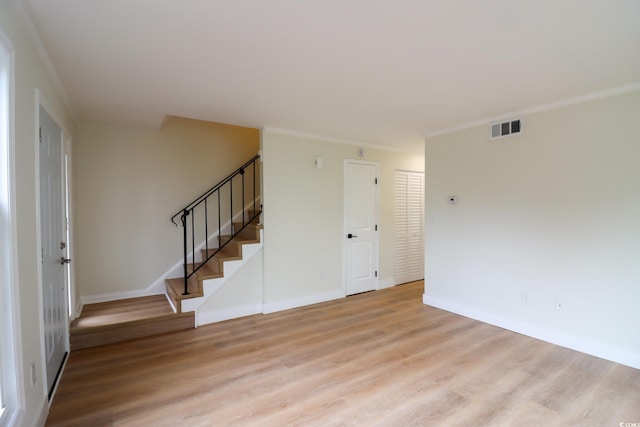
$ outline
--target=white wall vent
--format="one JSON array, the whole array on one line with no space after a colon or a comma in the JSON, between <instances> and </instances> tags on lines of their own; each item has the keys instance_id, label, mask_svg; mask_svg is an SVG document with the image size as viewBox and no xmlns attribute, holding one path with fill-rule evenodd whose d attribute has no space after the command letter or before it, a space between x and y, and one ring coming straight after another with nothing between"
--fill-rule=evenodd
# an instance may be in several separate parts
<instances>
[{"instance_id":1,"label":"white wall vent","mask_svg":"<svg viewBox=\"0 0 640 427\"><path fill-rule=\"evenodd\" d=\"M513 119L508 121L496 123L491 123L491 139L499 138L513 135L518 134L522 132L522 119Z\"/></svg>"}]
</instances>

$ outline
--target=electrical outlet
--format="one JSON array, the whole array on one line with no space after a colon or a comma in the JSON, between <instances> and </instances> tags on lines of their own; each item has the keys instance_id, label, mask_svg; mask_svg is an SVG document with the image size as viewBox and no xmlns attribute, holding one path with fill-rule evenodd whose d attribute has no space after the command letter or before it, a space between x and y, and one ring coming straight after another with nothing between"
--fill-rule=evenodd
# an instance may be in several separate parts
<instances>
[{"instance_id":1,"label":"electrical outlet","mask_svg":"<svg viewBox=\"0 0 640 427\"><path fill-rule=\"evenodd\" d=\"M559 312L563 311L564 307L563 303L558 299L556 299L555 302L555 310Z\"/></svg>"},{"instance_id":2,"label":"electrical outlet","mask_svg":"<svg viewBox=\"0 0 640 427\"><path fill-rule=\"evenodd\" d=\"M521 301L523 305L528 305L529 303L530 302L528 293L524 292L521 295Z\"/></svg>"},{"instance_id":3,"label":"electrical outlet","mask_svg":"<svg viewBox=\"0 0 640 427\"><path fill-rule=\"evenodd\" d=\"M36 371L35 362L32 362L31 365L31 380L32 386L35 386L36 384Z\"/></svg>"}]
</instances>

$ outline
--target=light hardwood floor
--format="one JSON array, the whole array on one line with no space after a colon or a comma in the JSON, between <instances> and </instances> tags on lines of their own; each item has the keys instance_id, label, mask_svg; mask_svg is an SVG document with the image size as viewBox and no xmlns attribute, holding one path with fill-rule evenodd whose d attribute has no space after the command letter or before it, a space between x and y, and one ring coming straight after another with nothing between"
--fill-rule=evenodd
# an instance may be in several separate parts
<instances>
[{"instance_id":1,"label":"light hardwood floor","mask_svg":"<svg viewBox=\"0 0 640 427\"><path fill-rule=\"evenodd\" d=\"M640 371L553 345L421 304L422 281L406 285L270 315L257 315L178 332L72 352L50 411L47 426L412 426L619 426L621 422L640 423Z\"/></svg>"},{"instance_id":2,"label":"light hardwood floor","mask_svg":"<svg viewBox=\"0 0 640 427\"><path fill-rule=\"evenodd\" d=\"M73 321L70 326L70 342L72 351L85 348L171 332L195 327L195 318L194 313L174 313L164 294L84 305L81 316Z\"/></svg>"}]
</instances>

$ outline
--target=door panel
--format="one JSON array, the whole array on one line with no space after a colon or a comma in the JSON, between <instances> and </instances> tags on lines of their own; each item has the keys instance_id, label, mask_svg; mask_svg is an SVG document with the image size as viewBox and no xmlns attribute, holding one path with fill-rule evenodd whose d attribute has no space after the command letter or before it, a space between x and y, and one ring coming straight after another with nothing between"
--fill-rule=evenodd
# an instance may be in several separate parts
<instances>
[{"instance_id":1,"label":"door panel","mask_svg":"<svg viewBox=\"0 0 640 427\"><path fill-rule=\"evenodd\" d=\"M378 288L377 266L378 256L378 240L376 227L377 215L377 190L376 186L377 172L377 166L373 164L346 160L344 173L345 201L346 270L346 291L347 295L373 290Z\"/></svg>"},{"instance_id":2,"label":"door panel","mask_svg":"<svg viewBox=\"0 0 640 427\"><path fill-rule=\"evenodd\" d=\"M44 109L40 106L40 139L39 148L40 170L40 201L43 302L44 336L45 345L47 388L50 394L56 378L67 352L67 336L68 322L65 281L65 269L60 259L66 257L65 245L62 164L62 133L60 127L55 123Z\"/></svg>"},{"instance_id":3,"label":"door panel","mask_svg":"<svg viewBox=\"0 0 640 427\"><path fill-rule=\"evenodd\" d=\"M394 244L395 252L395 280L397 284L424 279L424 174L419 172L396 171L394 184L395 240Z\"/></svg>"}]
</instances>

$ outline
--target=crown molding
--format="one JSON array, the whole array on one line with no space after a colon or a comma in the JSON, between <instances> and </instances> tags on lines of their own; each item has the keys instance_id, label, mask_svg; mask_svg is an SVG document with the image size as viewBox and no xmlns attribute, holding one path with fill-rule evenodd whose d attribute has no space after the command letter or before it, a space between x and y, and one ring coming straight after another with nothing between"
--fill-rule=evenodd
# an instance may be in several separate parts
<instances>
[{"instance_id":1,"label":"crown molding","mask_svg":"<svg viewBox=\"0 0 640 427\"><path fill-rule=\"evenodd\" d=\"M266 126L261 128L261 130L285 135L317 140L325 142L368 148L414 155L423 153L409 150L405 150L391 147L373 144L360 141L351 140L329 137L313 134L279 128Z\"/></svg>"},{"instance_id":2,"label":"crown molding","mask_svg":"<svg viewBox=\"0 0 640 427\"><path fill-rule=\"evenodd\" d=\"M636 82L630 84L610 89L595 92L550 103L544 104L483 119L439 130L425 135L426 139L433 137L451 133L479 126L482 126L520 116L547 111L590 101L640 90L640 82Z\"/></svg>"}]
</instances>

